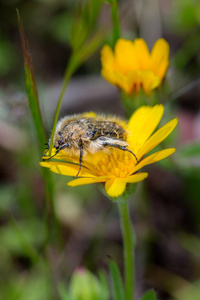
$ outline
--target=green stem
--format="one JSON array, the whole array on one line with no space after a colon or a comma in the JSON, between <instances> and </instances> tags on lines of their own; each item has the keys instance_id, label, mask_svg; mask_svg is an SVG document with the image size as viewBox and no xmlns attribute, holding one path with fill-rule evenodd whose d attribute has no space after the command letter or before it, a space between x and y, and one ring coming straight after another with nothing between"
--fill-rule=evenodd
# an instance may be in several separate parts
<instances>
[{"instance_id":1,"label":"green stem","mask_svg":"<svg viewBox=\"0 0 200 300\"><path fill-rule=\"evenodd\" d=\"M134 247L135 245L133 228L131 224L130 216L129 211L128 205L128 201L122 201L124 202L119 202L118 205L120 216L120 220L124 246L124 256L125 278L125 299L128 300L134 300Z\"/></svg>"},{"instance_id":2,"label":"green stem","mask_svg":"<svg viewBox=\"0 0 200 300\"><path fill-rule=\"evenodd\" d=\"M57 240L61 241L60 226L59 222L57 218L55 206L54 201L54 185L50 171L49 169L43 168L43 175L45 182L45 207L44 222L45 236L44 247L45 249L48 245L48 244L57 239Z\"/></svg>"},{"instance_id":3,"label":"green stem","mask_svg":"<svg viewBox=\"0 0 200 300\"><path fill-rule=\"evenodd\" d=\"M50 149L50 154L51 156L51 151L53 144L53 139L55 132L55 130L58 119L61 106L65 91L67 87L70 77L69 75L68 75L64 82L61 92L58 102L55 114L53 126L51 137L53 138L51 138Z\"/></svg>"},{"instance_id":4,"label":"green stem","mask_svg":"<svg viewBox=\"0 0 200 300\"><path fill-rule=\"evenodd\" d=\"M63 84L61 92L59 98L55 113L53 125L51 137L52 137L50 143L50 147L49 151L51 156L51 152L53 145L53 139L55 132L56 125L58 120L60 110L64 95L70 79L73 73L76 69L77 65L74 61L75 60L75 56L72 54L68 65L66 70Z\"/></svg>"},{"instance_id":5,"label":"green stem","mask_svg":"<svg viewBox=\"0 0 200 300\"><path fill-rule=\"evenodd\" d=\"M111 3L111 15L113 26L113 48L116 42L120 37L120 26L118 12L118 2L117 0L113 0Z\"/></svg>"},{"instance_id":6,"label":"green stem","mask_svg":"<svg viewBox=\"0 0 200 300\"><path fill-rule=\"evenodd\" d=\"M73 50L68 64L65 73L64 80L61 92L59 98L55 113L52 131L50 145L49 152L49 156L51 156L51 152L53 147L53 139L55 132L56 125L58 120L60 110L64 96L66 89L71 78L74 73L80 65L82 63L91 56L94 51L96 50L100 43L103 37L103 32L99 32L87 45L85 44L81 49L77 50Z\"/></svg>"}]
</instances>

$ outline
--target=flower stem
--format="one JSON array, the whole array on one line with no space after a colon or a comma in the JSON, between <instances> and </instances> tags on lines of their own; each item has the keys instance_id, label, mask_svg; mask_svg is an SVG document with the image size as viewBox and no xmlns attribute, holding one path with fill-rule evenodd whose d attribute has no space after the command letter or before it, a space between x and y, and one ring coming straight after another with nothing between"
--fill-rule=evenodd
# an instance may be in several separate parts
<instances>
[{"instance_id":1,"label":"flower stem","mask_svg":"<svg viewBox=\"0 0 200 300\"><path fill-rule=\"evenodd\" d=\"M118 206L120 215L120 220L124 246L124 257L125 279L125 299L128 300L134 300L134 250L135 242L133 228L131 224L129 210L128 205L128 201L124 201L122 202L118 202Z\"/></svg>"},{"instance_id":2,"label":"flower stem","mask_svg":"<svg viewBox=\"0 0 200 300\"><path fill-rule=\"evenodd\" d=\"M111 15L113 27L113 48L116 42L120 37L120 26L118 12L118 0L115 0L111 1Z\"/></svg>"},{"instance_id":3,"label":"flower stem","mask_svg":"<svg viewBox=\"0 0 200 300\"><path fill-rule=\"evenodd\" d=\"M61 106L64 96L65 92L72 75L76 69L77 68L77 64L75 60L75 56L73 52L72 54L69 61L68 65L65 72L64 80L62 88L57 105L55 114L54 119L52 131L51 136L52 137L50 142L50 146L49 151L51 156L51 152L53 145L53 139L55 132L56 126L58 119Z\"/></svg>"}]
</instances>

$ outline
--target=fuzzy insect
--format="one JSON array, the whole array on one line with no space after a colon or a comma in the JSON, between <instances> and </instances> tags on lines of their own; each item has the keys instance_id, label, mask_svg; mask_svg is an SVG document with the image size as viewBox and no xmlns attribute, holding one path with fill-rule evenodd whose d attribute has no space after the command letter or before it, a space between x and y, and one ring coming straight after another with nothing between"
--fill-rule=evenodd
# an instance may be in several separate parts
<instances>
[{"instance_id":1,"label":"fuzzy insect","mask_svg":"<svg viewBox=\"0 0 200 300\"><path fill-rule=\"evenodd\" d=\"M79 170L75 178L77 178L80 172L82 164L84 153L87 152L93 154L99 151L105 151L109 148L117 148L124 151L130 152L134 157L138 164L138 160L136 156L132 151L128 149L127 136L127 132L123 121L117 118L108 116L97 115L94 117L89 117L88 114L77 114L79 115L68 116L61 119L57 124L55 132L53 139L53 144L56 150L55 154L46 159L50 159L58 154L61 150L65 149L69 152L71 156L79 156ZM47 151L49 150L50 144L50 139L47 145ZM45 152L42 159L45 159Z\"/></svg>"}]
</instances>

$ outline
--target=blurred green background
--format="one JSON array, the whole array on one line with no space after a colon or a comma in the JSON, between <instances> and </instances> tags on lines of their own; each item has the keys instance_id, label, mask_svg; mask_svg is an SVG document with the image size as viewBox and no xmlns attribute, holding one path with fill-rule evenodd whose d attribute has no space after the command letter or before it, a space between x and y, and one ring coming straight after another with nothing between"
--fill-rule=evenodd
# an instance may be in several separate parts
<instances>
[{"instance_id":1,"label":"blurred green background","mask_svg":"<svg viewBox=\"0 0 200 300\"><path fill-rule=\"evenodd\" d=\"M72 41L81 35L76 30L72 32L74 20L80 18L82 5L87 1L41 0L30 1L24 0L2 0L0 5L0 181L0 297L5 300L45 300L62 299L58 289L61 282L67 287L71 274L78 266L84 266L96 274L99 269L108 270L108 256L112 257L122 269L122 242L116 206L103 196L94 185L72 188L66 186L67 178L53 174L55 185L55 206L57 218L57 228L51 219L52 211L45 203L45 190L39 163L41 157L25 91L23 58L20 41L16 11L18 9L23 23L33 62L37 83L41 108L48 137L52 127L53 117L60 92L65 71L72 49ZM165 104L165 122L176 116L179 120L179 127L169 141L171 146L176 146L177 152L173 157L147 169L150 174L149 178L142 184L138 185L137 191L131 202L131 213L137 236L136 267L137 295L153 286L161 300L200 300L200 119L200 4L198 0L179 0L173 1L159 0L124 0L119 2L119 13L123 37L132 40L137 37L143 37L151 49L157 38L164 37L170 45L170 65L163 89L160 93L160 101ZM100 46L78 69L72 78L67 89L61 111L60 116L87 111L107 112L124 116L124 111L120 101L118 90L103 80L100 75ZM95 30L100 29L104 34L101 46L111 39L112 25L110 19L109 5L102 1L91 36L95 36Z\"/></svg>"}]
</instances>

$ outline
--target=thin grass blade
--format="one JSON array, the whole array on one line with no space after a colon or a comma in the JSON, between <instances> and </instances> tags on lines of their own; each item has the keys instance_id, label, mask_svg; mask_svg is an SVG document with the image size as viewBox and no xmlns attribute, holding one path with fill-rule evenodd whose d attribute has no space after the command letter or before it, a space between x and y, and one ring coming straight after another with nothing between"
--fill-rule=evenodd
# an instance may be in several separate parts
<instances>
[{"instance_id":1,"label":"thin grass blade","mask_svg":"<svg viewBox=\"0 0 200 300\"><path fill-rule=\"evenodd\" d=\"M35 77L32 60L28 44L25 38L25 36L23 26L20 17L19 12L17 9L17 13L19 28L20 35L24 61L25 76L25 80L26 90L28 98L29 104L33 119L37 134L40 145L41 153L42 153L44 149L44 145L46 141L46 136L42 119L41 111L40 110L39 101L36 82Z\"/></svg>"}]
</instances>

